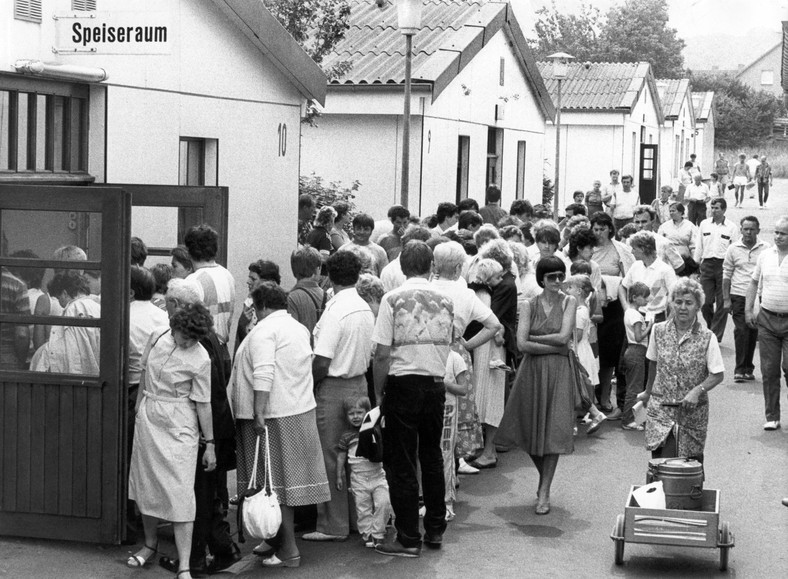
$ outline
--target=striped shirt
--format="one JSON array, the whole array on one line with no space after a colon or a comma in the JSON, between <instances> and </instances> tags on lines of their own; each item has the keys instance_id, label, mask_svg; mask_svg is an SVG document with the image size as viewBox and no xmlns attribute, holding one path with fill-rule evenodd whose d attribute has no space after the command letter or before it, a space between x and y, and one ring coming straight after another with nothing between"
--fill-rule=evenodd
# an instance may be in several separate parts
<instances>
[{"instance_id":1,"label":"striped shirt","mask_svg":"<svg viewBox=\"0 0 788 579\"><path fill-rule=\"evenodd\" d=\"M232 323L236 297L235 290L235 280L228 270L218 264L212 264L200 268L186 278L197 282L201 285L204 294L203 302L213 316L214 329L220 341L225 344L229 341L230 331Z\"/></svg>"},{"instance_id":2,"label":"striped shirt","mask_svg":"<svg viewBox=\"0 0 788 579\"><path fill-rule=\"evenodd\" d=\"M760 254L751 279L758 283L761 294L761 304L763 308L776 313L788 313L788 259L783 259L782 263L779 262L779 255L776 247L770 247Z\"/></svg>"}]
</instances>

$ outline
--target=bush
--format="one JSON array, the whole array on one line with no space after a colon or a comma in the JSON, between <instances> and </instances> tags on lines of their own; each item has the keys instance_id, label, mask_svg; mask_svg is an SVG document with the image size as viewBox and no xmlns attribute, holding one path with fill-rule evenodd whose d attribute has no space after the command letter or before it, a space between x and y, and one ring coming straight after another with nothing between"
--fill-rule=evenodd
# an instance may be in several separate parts
<instances>
[{"instance_id":1,"label":"bush","mask_svg":"<svg viewBox=\"0 0 788 579\"><path fill-rule=\"evenodd\" d=\"M299 179L299 196L306 193L312 196L316 203L316 209L342 201L348 203L350 209L351 221L358 211L353 200L354 200L361 183L357 180L353 181L349 188L336 181L326 183L322 178L313 173L308 176L301 176ZM349 225L345 228L350 232Z\"/></svg>"},{"instance_id":2,"label":"bush","mask_svg":"<svg viewBox=\"0 0 788 579\"><path fill-rule=\"evenodd\" d=\"M552 208L553 197L554 193L554 187L552 182L548 177L543 177L543 182L542 199L541 203L549 208Z\"/></svg>"}]
</instances>

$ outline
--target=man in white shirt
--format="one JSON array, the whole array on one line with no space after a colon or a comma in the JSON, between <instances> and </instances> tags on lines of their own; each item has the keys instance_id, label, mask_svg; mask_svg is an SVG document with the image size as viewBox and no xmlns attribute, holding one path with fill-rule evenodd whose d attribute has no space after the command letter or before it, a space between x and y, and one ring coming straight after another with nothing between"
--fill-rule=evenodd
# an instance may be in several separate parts
<instances>
[{"instance_id":1,"label":"man in white shirt","mask_svg":"<svg viewBox=\"0 0 788 579\"><path fill-rule=\"evenodd\" d=\"M616 231L633 221L633 209L639 202L639 196L633 188L633 177L630 175L624 175L621 179L621 189L616 191L615 181L606 187L603 202L614 211L612 215ZM611 171L611 179L615 173Z\"/></svg>"},{"instance_id":2,"label":"man in white shirt","mask_svg":"<svg viewBox=\"0 0 788 579\"><path fill-rule=\"evenodd\" d=\"M755 173L758 167L760 166L761 162L760 158L758 154L754 154L750 159L746 161L747 167L748 165L750 175L750 179L754 179Z\"/></svg>"},{"instance_id":3,"label":"man in white shirt","mask_svg":"<svg viewBox=\"0 0 788 579\"><path fill-rule=\"evenodd\" d=\"M758 337L758 329L749 327L745 320L745 312L746 296L758 257L770 244L758 239L759 221L754 215L741 219L741 239L730 246L727 251L723 263L723 307L730 312L735 326L734 335L736 364L734 370L734 382L738 382L754 380L753 356Z\"/></svg>"},{"instance_id":4,"label":"man in white shirt","mask_svg":"<svg viewBox=\"0 0 788 579\"><path fill-rule=\"evenodd\" d=\"M402 272L398 256L387 265L381 273L380 279L383 284L384 290L387 293L400 286L405 282L406 277ZM425 227L417 225L412 225L407 228L402 236L402 244L403 246L412 240L417 240L427 242L431 237L430 230Z\"/></svg>"},{"instance_id":5,"label":"man in white shirt","mask_svg":"<svg viewBox=\"0 0 788 579\"><path fill-rule=\"evenodd\" d=\"M371 357L374 317L368 304L358 294L355 288L362 266L360 259L352 252L338 251L327 260L326 267L334 292L314 330L314 356L312 368L317 403L316 416L326 470L331 480L335 480L339 438L348 429L344 401L348 397L360 398L367 395L366 371ZM331 501L317 505L317 531L303 535L303 540L320 541L345 540L349 534L348 488L339 490L330 484Z\"/></svg>"},{"instance_id":6,"label":"man in white shirt","mask_svg":"<svg viewBox=\"0 0 788 579\"><path fill-rule=\"evenodd\" d=\"M438 225L434 228L430 230L432 235L435 237L440 237L458 221L458 208L454 203L448 202L443 202L438 205L436 213L438 222Z\"/></svg>"},{"instance_id":7,"label":"man in white shirt","mask_svg":"<svg viewBox=\"0 0 788 579\"><path fill-rule=\"evenodd\" d=\"M699 172L693 176L693 183L687 186L685 193L685 199L688 204L688 218L693 224L698 225L706 218L706 204L710 198L710 191L708 185L702 182L702 178Z\"/></svg>"},{"instance_id":8,"label":"man in white shirt","mask_svg":"<svg viewBox=\"0 0 788 579\"><path fill-rule=\"evenodd\" d=\"M633 223L638 229L638 231L645 231L653 234L658 258L660 259L672 268L676 274L680 274L685 266L684 260L675 246L668 241L665 237L658 235L653 231L656 223L656 213L652 207L647 205L638 205L633 211Z\"/></svg>"},{"instance_id":9,"label":"man in white shirt","mask_svg":"<svg viewBox=\"0 0 788 579\"><path fill-rule=\"evenodd\" d=\"M746 322L752 328L758 327L760 357L765 405L766 420L764 430L776 430L780 428L780 405L781 371L788 363L783 356L788 346L788 260L785 259L788 254L788 216L782 216L774 225L774 247L766 249L759 257L747 293L745 312ZM761 298L761 308L756 320L754 314L755 299L760 292Z\"/></svg>"},{"instance_id":10,"label":"man in white shirt","mask_svg":"<svg viewBox=\"0 0 788 579\"><path fill-rule=\"evenodd\" d=\"M723 198L715 198L711 203L711 217L700 223L699 230L699 239L695 252L695 260L700 266L700 280L705 296L705 300L701 310L703 316L708 326L717 337L718 342L722 342L727 320L727 312L723 306L723 261L726 253L731 244L739 239L739 229L735 223L725 217L728 202Z\"/></svg>"}]
</instances>

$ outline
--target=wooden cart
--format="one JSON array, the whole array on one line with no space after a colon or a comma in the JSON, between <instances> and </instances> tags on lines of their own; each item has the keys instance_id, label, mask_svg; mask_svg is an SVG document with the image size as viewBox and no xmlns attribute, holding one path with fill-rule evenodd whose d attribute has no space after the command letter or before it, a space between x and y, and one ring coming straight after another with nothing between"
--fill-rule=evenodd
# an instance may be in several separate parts
<instances>
[{"instance_id":1,"label":"wooden cart","mask_svg":"<svg viewBox=\"0 0 788 579\"><path fill-rule=\"evenodd\" d=\"M611 537L615 546L615 565L623 565L625 542L688 547L720 548L720 570L725 571L728 566L729 551L734 545L734 537L727 522L719 523L719 490L703 489L701 510L690 510L643 508L638 506L632 494L641 485L632 485L625 507L625 513L618 515Z\"/></svg>"}]
</instances>

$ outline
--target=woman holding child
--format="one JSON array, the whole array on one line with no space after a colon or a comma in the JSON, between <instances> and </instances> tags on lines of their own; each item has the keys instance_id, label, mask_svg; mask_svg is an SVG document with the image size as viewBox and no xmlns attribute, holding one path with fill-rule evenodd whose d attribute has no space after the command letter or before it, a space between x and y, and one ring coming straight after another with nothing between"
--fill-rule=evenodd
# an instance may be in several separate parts
<instances>
[{"instance_id":1,"label":"woman holding child","mask_svg":"<svg viewBox=\"0 0 788 579\"><path fill-rule=\"evenodd\" d=\"M520 446L529 454L539 473L538 499L535 511L539 516L550 513L550 488L560 454L573 453L574 397L574 379L568 356L569 345L573 336L577 306L575 298L564 294L561 289L566 276L566 265L559 257L550 256L540 259L536 269L537 282L545 291L524 304L519 316L517 335L518 348L524 353L496 438L499 444Z\"/></svg>"}]
</instances>

